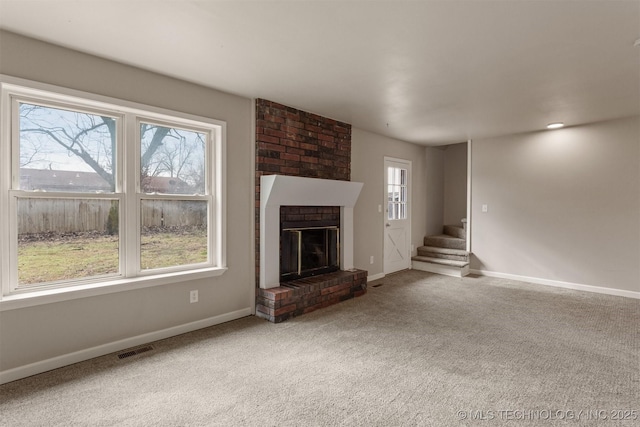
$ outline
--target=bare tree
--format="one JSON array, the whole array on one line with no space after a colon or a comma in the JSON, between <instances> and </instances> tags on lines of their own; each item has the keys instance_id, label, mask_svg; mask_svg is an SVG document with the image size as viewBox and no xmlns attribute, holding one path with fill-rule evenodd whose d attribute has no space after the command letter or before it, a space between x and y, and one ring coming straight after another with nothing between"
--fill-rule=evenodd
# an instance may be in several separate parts
<instances>
[{"instance_id":1,"label":"bare tree","mask_svg":"<svg viewBox=\"0 0 640 427\"><path fill-rule=\"evenodd\" d=\"M205 140L203 134L196 132L178 129L147 125L143 124L141 129L143 150L144 148L146 153L153 143L159 132L163 132L163 138L160 146L156 148L146 161L141 171L142 179L160 176L175 178L183 184L181 192L188 190L193 192L197 192L203 189L204 167L198 165L204 165ZM146 133L150 133L154 136L150 139Z\"/></svg>"},{"instance_id":2,"label":"bare tree","mask_svg":"<svg viewBox=\"0 0 640 427\"><path fill-rule=\"evenodd\" d=\"M53 164L75 162L74 157L82 161L92 169L114 188L113 168L115 163L116 147L116 127L115 118L22 103L20 107L20 155L22 166L38 163L48 163L51 169ZM66 154L67 160L63 159Z\"/></svg>"}]
</instances>

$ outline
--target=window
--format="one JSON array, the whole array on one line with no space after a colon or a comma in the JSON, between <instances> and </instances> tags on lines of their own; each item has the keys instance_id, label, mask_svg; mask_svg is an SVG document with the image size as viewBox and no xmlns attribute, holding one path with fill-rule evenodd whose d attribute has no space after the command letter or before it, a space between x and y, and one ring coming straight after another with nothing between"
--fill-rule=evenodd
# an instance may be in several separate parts
<instances>
[{"instance_id":1,"label":"window","mask_svg":"<svg viewBox=\"0 0 640 427\"><path fill-rule=\"evenodd\" d=\"M388 213L388 220L402 220L407 219L407 203L408 199L407 184L407 169L392 167L388 167L387 172Z\"/></svg>"},{"instance_id":2,"label":"window","mask_svg":"<svg viewBox=\"0 0 640 427\"><path fill-rule=\"evenodd\" d=\"M57 88L53 91L2 82L2 171L2 199L0 205L2 217L8 219L0 230L3 297L49 289L72 288L77 285L131 284L143 278L150 279L196 273L220 274L224 270L222 201L224 122L101 98Z\"/></svg>"}]
</instances>

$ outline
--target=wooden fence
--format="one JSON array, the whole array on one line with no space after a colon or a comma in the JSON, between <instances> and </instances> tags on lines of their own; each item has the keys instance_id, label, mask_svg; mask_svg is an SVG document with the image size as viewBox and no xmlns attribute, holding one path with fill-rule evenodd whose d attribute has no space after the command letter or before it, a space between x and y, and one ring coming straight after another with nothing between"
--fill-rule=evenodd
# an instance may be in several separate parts
<instances>
[{"instance_id":1,"label":"wooden fence","mask_svg":"<svg viewBox=\"0 0 640 427\"><path fill-rule=\"evenodd\" d=\"M55 199L21 199L18 204L18 231L19 235L50 232L61 233L84 232L106 232L109 213L113 205L117 208L118 202L107 200ZM182 227L205 226L207 222L206 201L183 201L147 200L143 203L141 214L143 227Z\"/></svg>"}]
</instances>

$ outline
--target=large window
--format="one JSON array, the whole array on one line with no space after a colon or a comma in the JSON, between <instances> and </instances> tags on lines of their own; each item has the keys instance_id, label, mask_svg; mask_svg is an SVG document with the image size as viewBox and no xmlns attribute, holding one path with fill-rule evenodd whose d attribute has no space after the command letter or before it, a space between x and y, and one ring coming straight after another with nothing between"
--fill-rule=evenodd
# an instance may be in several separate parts
<instances>
[{"instance_id":1,"label":"large window","mask_svg":"<svg viewBox=\"0 0 640 427\"><path fill-rule=\"evenodd\" d=\"M112 100L105 101L94 96L54 92L2 83L2 170L9 173L2 173L2 218L7 218L0 230L3 296L90 284L104 285L130 283L146 278L223 270L222 181L224 123Z\"/></svg>"}]
</instances>

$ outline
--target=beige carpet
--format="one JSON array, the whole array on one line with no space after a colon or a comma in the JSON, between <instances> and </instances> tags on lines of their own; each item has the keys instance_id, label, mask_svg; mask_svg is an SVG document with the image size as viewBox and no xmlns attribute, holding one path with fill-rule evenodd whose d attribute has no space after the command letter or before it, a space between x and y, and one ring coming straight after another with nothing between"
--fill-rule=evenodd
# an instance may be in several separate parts
<instances>
[{"instance_id":1,"label":"beige carpet","mask_svg":"<svg viewBox=\"0 0 640 427\"><path fill-rule=\"evenodd\" d=\"M639 344L640 300L558 289L483 277L458 279L409 270L371 283L367 295L275 325L254 316L154 343L154 350L121 360L113 354L0 386L0 424L4 426L261 426L360 425L364 426L561 425L636 426L640 421L613 421L617 410L640 411Z\"/></svg>"}]
</instances>

